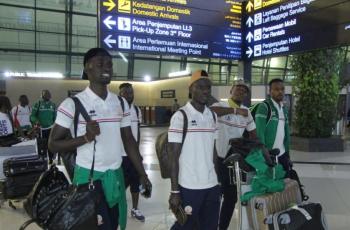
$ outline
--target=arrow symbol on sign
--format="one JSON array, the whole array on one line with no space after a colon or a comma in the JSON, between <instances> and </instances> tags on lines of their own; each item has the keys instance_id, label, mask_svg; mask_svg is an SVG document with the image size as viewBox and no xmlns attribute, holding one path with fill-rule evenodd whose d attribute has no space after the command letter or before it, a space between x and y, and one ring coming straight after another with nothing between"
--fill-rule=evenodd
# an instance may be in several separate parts
<instances>
[{"instance_id":1,"label":"arrow symbol on sign","mask_svg":"<svg viewBox=\"0 0 350 230\"><path fill-rule=\"evenodd\" d=\"M253 7L254 7L253 3L249 1L247 4L246 9L248 12L251 12Z\"/></svg>"},{"instance_id":2,"label":"arrow symbol on sign","mask_svg":"<svg viewBox=\"0 0 350 230\"><path fill-rule=\"evenodd\" d=\"M251 42L251 41L253 38L254 37L252 33L250 32L249 31L246 37L246 39L250 44Z\"/></svg>"},{"instance_id":3,"label":"arrow symbol on sign","mask_svg":"<svg viewBox=\"0 0 350 230\"><path fill-rule=\"evenodd\" d=\"M107 2L103 2L103 6L104 6L108 7L107 11L111 11L116 5L113 0L108 0Z\"/></svg>"},{"instance_id":4,"label":"arrow symbol on sign","mask_svg":"<svg viewBox=\"0 0 350 230\"><path fill-rule=\"evenodd\" d=\"M246 25L250 28L252 25L254 21L250 16L249 16L246 22Z\"/></svg>"},{"instance_id":5,"label":"arrow symbol on sign","mask_svg":"<svg viewBox=\"0 0 350 230\"><path fill-rule=\"evenodd\" d=\"M116 25L116 21L115 20L111 20L112 16L109 16L103 21L106 26L110 29L112 29L112 25Z\"/></svg>"},{"instance_id":6,"label":"arrow symbol on sign","mask_svg":"<svg viewBox=\"0 0 350 230\"><path fill-rule=\"evenodd\" d=\"M247 51L246 52L246 56L247 54L249 59L253 53L253 51L249 46Z\"/></svg>"},{"instance_id":7,"label":"arrow symbol on sign","mask_svg":"<svg viewBox=\"0 0 350 230\"><path fill-rule=\"evenodd\" d=\"M112 35L108 35L104 40L105 44L110 48L112 48L112 45L110 44L116 44L116 40L115 39L111 39Z\"/></svg>"}]
</instances>

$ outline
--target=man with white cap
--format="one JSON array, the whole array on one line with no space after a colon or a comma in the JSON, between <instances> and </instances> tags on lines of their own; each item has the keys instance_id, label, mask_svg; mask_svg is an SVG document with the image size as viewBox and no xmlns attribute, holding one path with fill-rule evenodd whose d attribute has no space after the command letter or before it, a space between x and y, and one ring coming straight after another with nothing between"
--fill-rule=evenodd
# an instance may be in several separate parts
<instances>
[{"instance_id":1,"label":"man with white cap","mask_svg":"<svg viewBox=\"0 0 350 230\"><path fill-rule=\"evenodd\" d=\"M216 161L217 157L215 145L215 141L217 137L217 119L216 114L209 109L206 105L211 95L211 82L206 71L200 70L193 73L190 80L189 89L191 96L191 100L172 116L168 134L168 139L172 155L171 184L171 192L169 200L170 207L175 214L181 206L187 214L187 221L183 225L178 221L172 226L171 230L191 230L195 229L208 230L216 230L218 226L218 220L220 204L220 189L218 185ZM180 110L184 110L188 122L187 131L183 145L181 145L184 132L184 116Z\"/></svg>"},{"instance_id":2,"label":"man with white cap","mask_svg":"<svg viewBox=\"0 0 350 230\"><path fill-rule=\"evenodd\" d=\"M245 130L247 130L250 138L256 138L256 127L252 116L249 110L242 103L249 93L249 86L241 80L234 82L234 83L230 91L231 97L226 101L216 103L211 106L211 109L217 113L219 125L219 133L216 147L218 152L219 179L221 183L221 187L223 198L220 213L219 230L224 230L228 229L234 210L237 199L237 191L236 186L230 179L230 173L228 168L223 163L224 160L230 147L229 140L232 138L241 138Z\"/></svg>"}]
</instances>

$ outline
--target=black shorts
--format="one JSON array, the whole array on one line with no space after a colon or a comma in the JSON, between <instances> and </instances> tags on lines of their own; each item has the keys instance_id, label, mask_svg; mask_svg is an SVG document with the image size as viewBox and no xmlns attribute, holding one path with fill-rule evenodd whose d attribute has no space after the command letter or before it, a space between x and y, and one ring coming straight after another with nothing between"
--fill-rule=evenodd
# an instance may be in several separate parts
<instances>
[{"instance_id":1,"label":"black shorts","mask_svg":"<svg viewBox=\"0 0 350 230\"><path fill-rule=\"evenodd\" d=\"M130 191L133 193L137 193L141 190L139 189L140 183L140 181L139 176L134 166L130 160L129 157L125 156L123 156L122 166L124 175L125 185L126 190L129 185L130 187Z\"/></svg>"}]
</instances>

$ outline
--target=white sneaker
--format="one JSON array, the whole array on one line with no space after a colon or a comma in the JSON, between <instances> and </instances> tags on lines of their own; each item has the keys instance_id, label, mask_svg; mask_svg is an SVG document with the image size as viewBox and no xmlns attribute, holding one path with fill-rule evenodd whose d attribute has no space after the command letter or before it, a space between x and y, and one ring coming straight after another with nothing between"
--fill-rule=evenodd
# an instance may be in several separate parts
<instances>
[{"instance_id":1,"label":"white sneaker","mask_svg":"<svg viewBox=\"0 0 350 230\"><path fill-rule=\"evenodd\" d=\"M131 217L132 217L142 222L145 222L145 218L143 214L142 214L140 210L136 209L132 208L134 209L131 209Z\"/></svg>"}]
</instances>

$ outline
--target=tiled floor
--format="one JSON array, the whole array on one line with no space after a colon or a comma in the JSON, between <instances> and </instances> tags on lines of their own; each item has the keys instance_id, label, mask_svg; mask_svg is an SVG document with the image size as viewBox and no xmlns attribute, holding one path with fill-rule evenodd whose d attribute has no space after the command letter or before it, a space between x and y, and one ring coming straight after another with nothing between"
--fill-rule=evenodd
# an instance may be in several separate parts
<instances>
[{"instance_id":1,"label":"tiled floor","mask_svg":"<svg viewBox=\"0 0 350 230\"><path fill-rule=\"evenodd\" d=\"M304 161L311 162L320 162L349 163L349 165L327 164L310 164L298 163L294 165L295 169L299 172L302 182L305 186L307 194L311 197L311 201L321 202L325 211L330 230L350 230L350 224L350 150L349 148L343 153L310 153L291 151L292 160L300 162ZM170 185L170 181L161 179L157 162L154 150L154 145L155 137L166 128L142 128L142 134L141 151L144 156L144 162L153 185L153 191L152 198L148 199L140 198L140 208L146 216L145 224L133 220L129 216L127 230L165 230L169 229L173 222L174 218L168 209L167 203ZM6 204L0 208L0 230L16 230L27 218L20 202L15 204L19 209L13 210ZM230 230L234 230L235 216L230 226ZM30 226L28 230L36 230L40 228L35 226ZM130 195L128 192L128 201L130 205Z\"/></svg>"}]
</instances>

